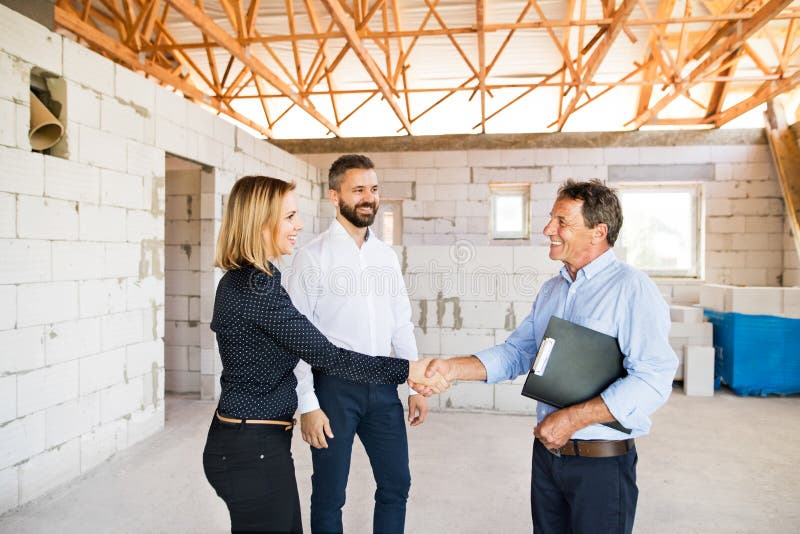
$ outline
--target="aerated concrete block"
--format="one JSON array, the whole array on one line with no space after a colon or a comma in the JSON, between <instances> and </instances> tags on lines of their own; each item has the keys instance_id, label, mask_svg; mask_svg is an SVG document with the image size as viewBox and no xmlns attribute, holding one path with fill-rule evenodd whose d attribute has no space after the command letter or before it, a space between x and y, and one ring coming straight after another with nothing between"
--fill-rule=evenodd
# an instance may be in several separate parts
<instances>
[{"instance_id":1,"label":"aerated concrete block","mask_svg":"<svg viewBox=\"0 0 800 534\"><path fill-rule=\"evenodd\" d=\"M691 396L713 396L714 388L714 365L715 355L713 347L702 347L687 345L684 352L684 374L683 378L685 394Z\"/></svg>"}]
</instances>

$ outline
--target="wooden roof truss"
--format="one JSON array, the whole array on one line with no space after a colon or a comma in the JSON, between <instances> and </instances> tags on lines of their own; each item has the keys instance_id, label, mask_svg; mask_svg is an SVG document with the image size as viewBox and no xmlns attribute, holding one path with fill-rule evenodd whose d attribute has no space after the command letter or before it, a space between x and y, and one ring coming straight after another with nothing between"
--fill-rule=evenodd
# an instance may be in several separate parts
<instances>
[{"instance_id":1,"label":"wooden roof truss","mask_svg":"<svg viewBox=\"0 0 800 534\"><path fill-rule=\"evenodd\" d=\"M800 67L800 9L787 0L588 0L503 2L505 21L490 15L493 0L453 2L441 0L56 0L56 24L94 50L177 91L217 113L227 115L266 137L273 137L274 126L299 109L331 135L342 136L342 125L380 97L397 121L397 131L412 134L417 121L459 93L479 98L479 115L472 129L485 133L487 123L539 89L558 87L558 104L548 128L561 131L574 113L619 87L638 87L638 104L630 110L628 128L657 125L718 127L798 84ZM554 59L552 70L515 75L501 66L516 41L533 38ZM425 64L427 46L447 47L455 60L442 67L449 75L440 79L415 75L417 67ZM610 66L618 42L624 47L639 43L645 54L621 72L617 64ZM698 112L682 118L663 112L679 98L693 104ZM732 87L750 88L748 95L725 107ZM258 114L243 111L241 103L257 101ZM417 94L430 94L424 106L413 101ZM752 66L746 75L740 75L742 62Z\"/></svg>"}]
</instances>

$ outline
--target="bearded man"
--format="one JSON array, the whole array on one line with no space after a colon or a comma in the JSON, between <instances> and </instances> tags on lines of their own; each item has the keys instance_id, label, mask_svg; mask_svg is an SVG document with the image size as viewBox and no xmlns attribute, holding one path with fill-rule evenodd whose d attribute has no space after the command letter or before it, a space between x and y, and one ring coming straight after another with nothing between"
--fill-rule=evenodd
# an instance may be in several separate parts
<instances>
[{"instance_id":1,"label":"bearded man","mask_svg":"<svg viewBox=\"0 0 800 534\"><path fill-rule=\"evenodd\" d=\"M398 260L393 250L369 230L380 206L379 185L372 161L364 155L343 155L330 166L328 197L338 213L329 228L295 255L287 288L294 304L332 342L338 346L374 355L392 354L400 359L417 360L418 355L411 318L411 308ZM407 439L402 407L396 385L375 385L357 384L313 372L304 361L294 370L298 379L297 392L303 439L311 445L313 464L311 507L311 530L316 533L343 532L342 516L354 437L359 436L369 458L376 484L373 533L403 533L410 480ZM425 399L412 390L408 400L410 425L415 426L423 422L428 411ZM364 530L362 525L349 525L348 531Z\"/></svg>"}]
</instances>

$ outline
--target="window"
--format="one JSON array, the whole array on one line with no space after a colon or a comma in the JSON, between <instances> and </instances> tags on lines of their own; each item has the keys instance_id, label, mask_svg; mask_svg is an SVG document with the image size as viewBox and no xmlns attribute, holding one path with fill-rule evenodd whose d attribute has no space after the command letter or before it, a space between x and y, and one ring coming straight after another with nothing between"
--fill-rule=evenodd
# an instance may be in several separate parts
<instances>
[{"instance_id":1,"label":"window","mask_svg":"<svg viewBox=\"0 0 800 534\"><path fill-rule=\"evenodd\" d=\"M530 235L530 183L490 183L491 212L490 219L490 230L492 239L529 239Z\"/></svg>"},{"instance_id":2,"label":"window","mask_svg":"<svg viewBox=\"0 0 800 534\"><path fill-rule=\"evenodd\" d=\"M402 200L386 200L382 199L380 202L380 207L372 228L376 235L385 243L391 246L402 245Z\"/></svg>"},{"instance_id":3,"label":"window","mask_svg":"<svg viewBox=\"0 0 800 534\"><path fill-rule=\"evenodd\" d=\"M620 185L619 189L624 217L619 243L627 251L627 262L654 276L700 277L702 272L699 252L702 238L700 209L701 205L701 185L692 183L663 185L652 184Z\"/></svg>"}]
</instances>

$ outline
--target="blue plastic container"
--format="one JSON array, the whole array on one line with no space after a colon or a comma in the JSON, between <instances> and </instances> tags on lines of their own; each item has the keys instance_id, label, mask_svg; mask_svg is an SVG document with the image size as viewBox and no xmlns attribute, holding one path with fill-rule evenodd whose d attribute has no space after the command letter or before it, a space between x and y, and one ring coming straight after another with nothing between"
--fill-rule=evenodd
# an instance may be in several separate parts
<instances>
[{"instance_id":1,"label":"blue plastic container","mask_svg":"<svg viewBox=\"0 0 800 534\"><path fill-rule=\"evenodd\" d=\"M791 394L800 393L800 320L772 316L717 312L712 310L704 310L705 316L714 325L713 334L715 350L715 388L719 388L721 378L739 396L765 396L769 394Z\"/></svg>"}]
</instances>

